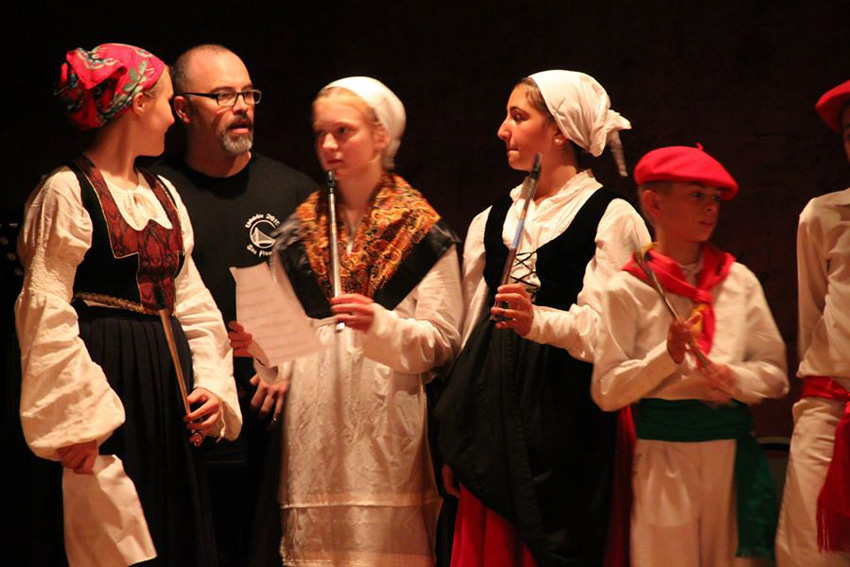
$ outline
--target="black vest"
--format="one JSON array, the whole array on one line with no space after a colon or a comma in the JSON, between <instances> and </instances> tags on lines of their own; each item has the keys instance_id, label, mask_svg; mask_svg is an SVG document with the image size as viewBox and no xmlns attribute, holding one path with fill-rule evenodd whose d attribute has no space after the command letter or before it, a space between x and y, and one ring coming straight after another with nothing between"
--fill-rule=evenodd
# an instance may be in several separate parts
<instances>
[{"instance_id":1,"label":"black vest","mask_svg":"<svg viewBox=\"0 0 850 567\"><path fill-rule=\"evenodd\" d=\"M447 388L435 410L440 426L440 450L462 484L486 506L512 522L540 566L601 566L608 523L613 464L616 416L601 411L589 397L592 365L572 358L567 351L523 339L512 330L497 330L486 312L472 333L450 373ZM575 302L582 285L586 268L596 252L595 238L599 222L615 194L602 188L591 195L564 233L537 249L536 271L541 284L534 303L566 310ZM486 261L484 276L493 299L509 251L502 240L502 227L513 200L506 197L491 208L484 234Z\"/></svg>"},{"instance_id":2,"label":"black vest","mask_svg":"<svg viewBox=\"0 0 850 567\"><path fill-rule=\"evenodd\" d=\"M577 295L581 291L586 267L595 254L595 242L596 228L608 205L618 195L603 189L594 193L582 207L568 228L562 233L536 250L536 268L540 286L534 304L566 310L577 300ZM509 195L492 206L485 228L484 242L486 251L484 276L493 297L500 281L509 250L502 240L502 228L513 201Z\"/></svg>"}]
</instances>

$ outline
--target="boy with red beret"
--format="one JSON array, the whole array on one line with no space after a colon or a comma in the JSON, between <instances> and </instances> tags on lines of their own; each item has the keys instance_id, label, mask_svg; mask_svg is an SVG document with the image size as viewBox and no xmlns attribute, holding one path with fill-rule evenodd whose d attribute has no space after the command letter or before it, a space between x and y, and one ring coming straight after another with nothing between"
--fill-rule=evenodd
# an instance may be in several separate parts
<instances>
[{"instance_id":1,"label":"boy with red beret","mask_svg":"<svg viewBox=\"0 0 850 567\"><path fill-rule=\"evenodd\" d=\"M634 169L643 211L653 225L657 241L612 278L605 291L592 385L593 399L609 412L632 404L637 436L632 474L634 498L631 520L631 557L633 566L699 565L703 567L745 565L772 552L777 506L767 463L754 437L748 406L787 393L784 346L756 276L727 253L708 243L718 218L720 201L731 199L738 191L737 183L721 165L699 147L666 147L647 153ZM653 285L654 279L665 292L675 317Z\"/></svg>"},{"instance_id":2,"label":"boy with red beret","mask_svg":"<svg viewBox=\"0 0 850 567\"><path fill-rule=\"evenodd\" d=\"M850 426L850 278L850 189L813 198L800 215L797 240L799 323L798 343L800 362L797 375L804 380L800 400L794 405L793 414L795 423L787 472L783 505L777 539L777 564L781 567L850 567L850 438L847 431ZM843 136L845 152L850 160L850 114L847 110L850 99L850 80L825 93L815 107L825 124Z\"/></svg>"}]
</instances>

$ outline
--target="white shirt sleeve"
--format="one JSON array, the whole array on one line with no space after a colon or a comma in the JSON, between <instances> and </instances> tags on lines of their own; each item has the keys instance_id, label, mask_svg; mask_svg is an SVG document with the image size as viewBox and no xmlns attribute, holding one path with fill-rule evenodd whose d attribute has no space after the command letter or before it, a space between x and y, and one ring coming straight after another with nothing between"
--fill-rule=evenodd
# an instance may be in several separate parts
<instances>
[{"instance_id":1,"label":"white shirt sleeve","mask_svg":"<svg viewBox=\"0 0 850 567\"><path fill-rule=\"evenodd\" d=\"M798 345L800 364L797 370L797 376L829 376L837 380L846 388L850 388L850 321L846 314L850 311L850 280L847 276L850 260L850 188L845 190L816 197L809 202L800 215L797 238L798 290L799 324Z\"/></svg>"},{"instance_id":2,"label":"white shirt sleeve","mask_svg":"<svg viewBox=\"0 0 850 567\"><path fill-rule=\"evenodd\" d=\"M636 402L658 387L667 378L681 367L670 357L665 340L648 349L643 356L636 356L635 347L639 340L637 323L641 308L635 297L625 288L617 289L609 288L608 292L603 294L599 330L599 339L591 386L592 399L605 411L613 411Z\"/></svg>"},{"instance_id":3,"label":"white shirt sleeve","mask_svg":"<svg viewBox=\"0 0 850 567\"><path fill-rule=\"evenodd\" d=\"M798 350L800 360L804 359L807 351L812 342L814 330L822 318L824 310L828 286L828 276L826 266L826 251L824 247L829 245L822 230L821 219L812 213L813 205L810 203L801 214L797 234L797 262L799 319Z\"/></svg>"},{"instance_id":4,"label":"white shirt sleeve","mask_svg":"<svg viewBox=\"0 0 850 567\"><path fill-rule=\"evenodd\" d=\"M78 317L71 303L76 270L91 245L92 223L82 204L79 185L74 174L65 168L46 178L30 198L26 207L23 226L18 243L19 255L26 269L22 290L15 304L16 328L22 355L23 380L20 413L25 439L34 453L43 458L59 460L57 449L70 445L94 440L101 444L125 419L124 408L117 394L111 389L100 366L93 362L79 334Z\"/></svg>"},{"instance_id":5,"label":"white shirt sleeve","mask_svg":"<svg viewBox=\"0 0 850 567\"><path fill-rule=\"evenodd\" d=\"M603 297L598 346L591 387L592 397L602 409L610 411L632 404L645 397L668 399L709 399L710 385L690 354L680 364L675 364L667 350L666 338L671 319L662 302L648 285L624 272L609 282ZM727 392L742 403L755 404L766 398L777 398L787 394L788 387L785 364L785 348L755 274L736 263L721 286L713 291L718 318L709 359L716 363L728 365L735 383ZM670 299L683 313L692 303L685 298L671 293Z\"/></svg>"},{"instance_id":6,"label":"white shirt sleeve","mask_svg":"<svg viewBox=\"0 0 850 567\"><path fill-rule=\"evenodd\" d=\"M475 216L470 224L464 245L463 260L462 292L464 312L461 347L465 344L474 328L482 316L490 316L484 313L489 306L485 305L490 292L484 277L484 271L486 262L484 236L487 220L492 207Z\"/></svg>"},{"instance_id":7,"label":"white shirt sleeve","mask_svg":"<svg viewBox=\"0 0 850 567\"><path fill-rule=\"evenodd\" d=\"M602 308L602 293L607 281L624 267L632 254L650 241L649 233L643 220L630 204L622 199L615 199L609 204L598 225L596 235L596 252L586 268L583 280L583 285L576 302L567 311L534 305L534 316L531 329L526 338L533 341L566 349L575 358L593 363L597 336L598 318Z\"/></svg>"},{"instance_id":8,"label":"white shirt sleeve","mask_svg":"<svg viewBox=\"0 0 850 567\"><path fill-rule=\"evenodd\" d=\"M241 430L242 418L233 373L232 354L221 314L211 294L204 284L191 256L194 245L194 234L187 210L173 187L167 180L163 180L177 204L180 219L185 255L184 263L175 280L176 296L174 314L179 321L188 340L191 352L194 377L194 387L206 389L218 397L222 405L222 418L217 436L235 440Z\"/></svg>"},{"instance_id":9,"label":"white shirt sleeve","mask_svg":"<svg viewBox=\"0 0 850 567\"><path fill-rule=\"evenodd\" d=\"M396 372L408 374L423 374L452 360L459 347L463 310L460 276L456 249L453 245L435 264L411 293L416 304L412 317L405 317L374 303L375 313L373 324L363 338L362 348L365 356L390 368Z\"/></svg>"},{"instance_id":10,"label":"white shirt sleeve","mask_svg":"<svg viewBox=\"0 0 850 567\"><path fill-rule=\"evenodd\" d=\"M755 275L746 269L746 301L744 307L746 314L745 320L747 325L745 332L740 334L739 340L747 341L742 360L727 363L737 384L734 398L749 405L758 403L768 398L780 398L787 394L789 387L787 376L785 345L773 318L762 289Z\"/></svg>"}]
</instances>

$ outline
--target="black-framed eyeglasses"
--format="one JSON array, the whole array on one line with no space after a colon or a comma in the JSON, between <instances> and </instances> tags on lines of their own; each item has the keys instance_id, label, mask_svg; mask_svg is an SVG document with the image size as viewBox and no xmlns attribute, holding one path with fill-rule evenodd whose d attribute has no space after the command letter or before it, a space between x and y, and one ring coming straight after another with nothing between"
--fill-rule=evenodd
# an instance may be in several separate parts
<instances>
[{"instance_id":1,"label":"black-framed eyeglasses","mask_svg":"<svg viewBox=\"0 0 850 567\"><path fill-rule=\"evenodd\" d=\"M241 92L231 91L226 91L211 93L189 92L182 92L177 95L188 95L199 96L212 99L220 106L234 106L240 94L247 105L255 105L260 102L262 94L260 90L254 89L249 89Z\"/></svg>"}]
</instances>

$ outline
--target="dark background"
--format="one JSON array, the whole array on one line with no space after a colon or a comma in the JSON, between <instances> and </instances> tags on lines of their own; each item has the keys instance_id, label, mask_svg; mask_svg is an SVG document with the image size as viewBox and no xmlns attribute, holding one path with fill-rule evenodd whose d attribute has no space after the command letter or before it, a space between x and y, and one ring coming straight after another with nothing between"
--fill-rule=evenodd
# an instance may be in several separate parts
<instances>
[{"instance_id":1,"label":"dark background","mask_svg":"<svg viewBox=\"0 0 850 567\"><path fill-rule=\"evenodd\" d=\"M796 286L794 240L797 216L810 197L848 186L848 167L838 137L820 123L812 107L823 92L850 77L850 3L788 0L689 2L585 0L474 3L332 2L303 0L299 2L153 2L25 5L3 14L5 69L2 156L6 190L0 192L0 211L18 215L26 197L42 175L83 148L86 138L69 127L50 92L65 50L112 41L141 45L169 62L187 47L206 42L224 43L242 57L265 98L257 110L256 149L320 179L311 141L310 104L316 92L332 79L361 74L377 77L393 89L407 106L408 125L397 162L399 172L424 193L461 235L473 216L520 180L506 164L503 144L495 137L511 87L523 76L553 67L577 70L593 75L606 87L616 109L631 121L634 129L621 135L630 169L643 153L662 145L691 145L699 142L729 170L742 186L738 198L724 206L715 241L758 274L788 347L791 376L796 366ZM756 411L761 435L790 435L790 400L766 403ZM633 197L632 181L617 178L609 152L591 163L600 181ZM168 152L179 152L183 142L178 125L169 133Z\"/></svg>"}]
</instances>

